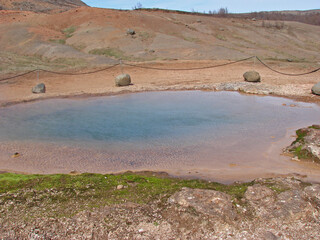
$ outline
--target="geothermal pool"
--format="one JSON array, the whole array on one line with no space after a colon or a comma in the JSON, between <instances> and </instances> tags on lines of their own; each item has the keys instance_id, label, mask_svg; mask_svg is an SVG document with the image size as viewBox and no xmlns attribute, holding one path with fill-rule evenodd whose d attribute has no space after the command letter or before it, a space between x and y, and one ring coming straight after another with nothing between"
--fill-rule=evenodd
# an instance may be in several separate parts
<instances>
[{"instance_id":1,"label":"geothermal pool","mask_svg":"<svg viewBox=\"0 0 320 240\"><path fill-rule=\"evenodd\" d=\"M246 95L233 92L180 91L182 92L149 92L112 96L75 99L56 99L16 105L0 109L0 170L4 170L33 173L67 173L71 171L86 172L115 172L127 170L143 170L166 171L173 175L201 177L226 182L237 180L248 180L255 177L268 175L293 173L306 174L314 180L320 179L320 168L316 165L293 162L287 157L281 155L281 150L295 140L292 136L297 128L319 123L320 117L320 106L313 104L297 102L283 98ZM20 152L20 157L12 158L14 152Z\"/></svg>"}]
</instances>

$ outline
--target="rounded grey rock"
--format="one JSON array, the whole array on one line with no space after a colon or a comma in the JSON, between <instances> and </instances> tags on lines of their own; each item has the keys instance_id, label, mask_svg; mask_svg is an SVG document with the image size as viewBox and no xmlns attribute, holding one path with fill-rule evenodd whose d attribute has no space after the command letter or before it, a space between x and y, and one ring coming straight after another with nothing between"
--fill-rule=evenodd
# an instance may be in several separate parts
<instances>
[{"instance_id":1,"label":"rounded grey rock","mask_svg":"<svg viewBox=\"0 0 320 240\"><path fill-rule=\"evenodd\" d=\"M115 79L115 85L118 86L127 86L131 84L131 79L130 75L126 74L120 74L122 75L118 75Z\"/></svg>"},{"instance_id":2,"label":"rounded grey rock","mask_svg":"<svg viewBox=\"0 0 320 240\"><path fill-rule=\"evenodd\" d=\"M245 81L250 82L260 82L261 80L260 74L258 72L254 71L247 71L249 72L245 72L243 75Z\"/></svg>"},{"instance_id":3,"label":"rounded grey rock","mask_svg":"<svg viewBox=\"0 0 320 240\"><path fill-rule=\"evenodd\" d=\"M131 29L127 29L127 34L130 35L135 35L135 30Z\"/></svg>"},{"instance_id":4,"label":"rounded grey rock","mask_svg":"<svg viewBox=\"0 0 320 240\"><path fill-rule=\"evenodd\" d=\"M38 94L39 93L44 93L46 92L46 88L44 83L41 83L37 85L32 88L32 93Z\"/></svg>"},{"instance_id":5,"label":"rounded grey rock","mask_svg":"<svg viewBox=\"0 0 320 240\"><path fill-rule=\"evenodd\" d=\"M320 82L319 82L313 86L311 90L313 94L320 95Z\"/></svg>"}]
</instances>

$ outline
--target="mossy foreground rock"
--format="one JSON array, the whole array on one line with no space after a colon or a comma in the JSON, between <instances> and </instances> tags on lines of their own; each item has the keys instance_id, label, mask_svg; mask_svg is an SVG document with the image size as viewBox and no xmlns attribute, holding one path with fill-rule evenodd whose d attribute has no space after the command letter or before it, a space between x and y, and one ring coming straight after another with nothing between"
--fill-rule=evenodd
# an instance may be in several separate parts
<instances>
[{"instance_id":1,"label":"mossy foreground rock","mask_svg":"<svg viewBox=\"0 0 320 240\"><path fill-rule=\"evenodd\" d=\"M245 72L243 75L245 81L250 82L260 82L261 80L260 74L258 72L254 71L247 71L249 72Z\"/></svg>"},{"instance_id":2,"label":"mossy foreground rock","mask_svg":"<svg viewBox=\"0 0 320 240\"><path fill-rule=\"evenodd\" d=\"M297 158L303 160L307 160L315 162L320 163L320 125L313 125L307 128L303 128L296 131L297 137L297 139L288 147L284 150L287 152L293 153Z\"/></svg>"},{"instance_id":3,"label":"mossy foreground rock","mask_svg":"<svg viewBox=\"0 0 320 240\"><path fill-rule=\"evenodd\" d=\"M44 83L41 83L32 88L32 93L38 94L40 93L44 93L46 92L46 88Z\"/></svg>"},{"instance_id":4,"label":"mossy foreground rock","mask_svg":"<svg viewBox=\"0 0 320 240\"><path fill-rule=\"evenodd\" d=\"M118 86L127 86L131 84L131 78L129 74L122 74L118 76L115 79L115 85Z\"/></svg>"},{"instance_id":5,"label":"mossy foreground rock","mask_svg":"<svg viewBox=\"0 0 320 240\"><path fill-rule=\"evenodd\" d=\"M257 179L249 183L226 185L198 180L189 180L155 177L151 171L147 176L133 174L128 172L123 174L91 174L67 175L63 174L51 175L21 175L6 173L0 175L0 239L57 239L61 240L78 239L192 239L233 239L320 239L320 184L309 184L291 176L263 179Z\"/></svg>"},{"instance_id":6,"label":"mossy foreground rock","mask_svg":"<svg viewBox=\"0 0 320 240\"><path fill-rule=\"evenodd\" d=\"M320 95L320 82L319 82L313 86L311 90L313 94Z\"/></svg>"}]
</instances>

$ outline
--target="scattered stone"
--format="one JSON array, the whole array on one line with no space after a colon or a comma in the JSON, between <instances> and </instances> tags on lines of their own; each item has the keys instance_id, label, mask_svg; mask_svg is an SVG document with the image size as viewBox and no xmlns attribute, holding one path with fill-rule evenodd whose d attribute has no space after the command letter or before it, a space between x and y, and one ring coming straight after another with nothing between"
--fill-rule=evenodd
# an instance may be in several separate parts
<instances>
[{"instance_id":1,"label":"scattered stone","mask_svg":"<svg viewBox=\"0 0 320 240\"><path fill-rule=\"evenodd\" d=\"M226 29L223 28L219 28L220 31L224 31Z\"/></svg>"},{"instance_id":2,"label":"scattered stone","mask_svg":"<svg viewBox=\"0 0 320 240\"><path fill-rule=\"evenodd\" d=\"M41 83L32 88L32 93L38 94L40 93L44 93L46 92L46 88L44 83Z\"/></svg>"},{"instance_id":3,"label":"scattered stone","mask_svg":"<svg viewBox=\"0 0 320 240\"><path fill-rule=\"evenodd\" d=\"M247 71L249 72L245 72L243 75L243 76L245 80L245 81L250 82L259 82L261 81L260 74L258 72L254 71Z\"/></svg>"},{"instance_id":4,"label":"scattered stone","mask_svg":"<svg viewBox=\"0 0 320 240\"><path fill-rule=\"evenodd\" d=\"M131 78L129 74L122 74L118 76L115 79L115 85L118 86L127 86L131 84Z\"/></svg>"},{"instance_id":5,"label":"scattered stone","mask_svg":"<svg viewBox=\"0 0 320 240\"><path fill-rule=\"evenodd\" d=\"M16 158L20 156L20 153L17 152L13 154L12 157L12 158Z\"/></svg>"},{"instance_id":6,"label":"scattered stone","mask_svg":"<svg viewBox=\"0 0 320 240\"><path fill-rule=\"evenodd\" d=\"M135 30L131 29L127 29L127 35L131 35L131 36L135 35Z\"/></svg>"},{"instance_id":7,"label":"scattered stone","mask_svg":"<svg viewBox=\"0 0 320 240\"><path fill-rule=\"evenodd\" d=\"M255 21L256 21L256 18L253 18L250 20Z\"/></svg>"},{"instance_id":8,"label":"scattered stone","mask_svg":"<svg viewBox=\"0 0 320 240\"><path fill-rule=\"evenodd\" d=\"M250 94L257 94L266 95L273 94L277 89L273 86L268 85L264 84L259 84L248 82L237 82L233 83L222 83L215 86L215 90L220 91L238 91Z\"/></svg>"},{"instance_id":9,"label":"scattered stone","mask_svg":"<svg viewBox=\"0 0 320 240\"><path fill-rule=\"evenodd\" d=\"M313 86L311 90L313 94L318 95L320 95L320 82L319 82Z\"/></svg>"},{"instance_id":10,"label":"scattered stone","mask_svg":"<svg viewBox=\"0 0 320 240\"><path fill-rule=\"evenodd\" d=\"M118 190L124 189L124 186L122 185L118 185L117 187L117 191Z\"/></svg>"}]
</instances>

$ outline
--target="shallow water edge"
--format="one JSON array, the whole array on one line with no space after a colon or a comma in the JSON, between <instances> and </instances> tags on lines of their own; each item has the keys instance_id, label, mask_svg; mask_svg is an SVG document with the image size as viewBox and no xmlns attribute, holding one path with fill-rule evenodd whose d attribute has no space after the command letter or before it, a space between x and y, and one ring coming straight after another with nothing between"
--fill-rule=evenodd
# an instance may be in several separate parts
<instances>
[{"instance_id":1,"label":"shallow water edge","mask_svg":"<svg viewBox=\"0 0 320 240\"><path fill-rule=\"evenodd\" d=\"M101 173L120 172L126 170L130 170L139 171L143 170L160 171L165 171L174 176L202 178L227 183L238 180L245 181L263 176L268 177L277 174L293 174L308 175L309 181L316 181L319 179L319 169L312 164L305 164L293 162L287 157L281 155L282 149L292 142L295 129L295 126L287 130L285 134L277 137L271 135L269 140L265 140L262 142L265 147L262 155L258 152L262 149L252 150L252 155L249 157L245 155L239 159L229 156L227 150L226 154L217 154L217 151L208 148L198 149L202 145L180 149L164 147L161 150L152 148L146 149L141 149L133 153L129 151L122 151L120 159L117 151L103 151L73 146L63 146L54 143L28 142L5 142L0 146L1 152L1 170L13 170L31 173L68 173L72 171L85 172L96 172ZM290 101L280 108L294 110L299 107L299 103L290 108L292 101ZM10 159L11 154L18 150L22 153L21 157L14 159ZM288 101L284 99L281 99L278 105ZM150 94L166 94L165 92L149 93ZM211 162L212 158L207 156L214 156L214 164ZM302 127L300 122L296 127ZM225 144L230 141L226 138ZM240 142L234 144L242 145Z\"/></svg>"}]
</instances>

